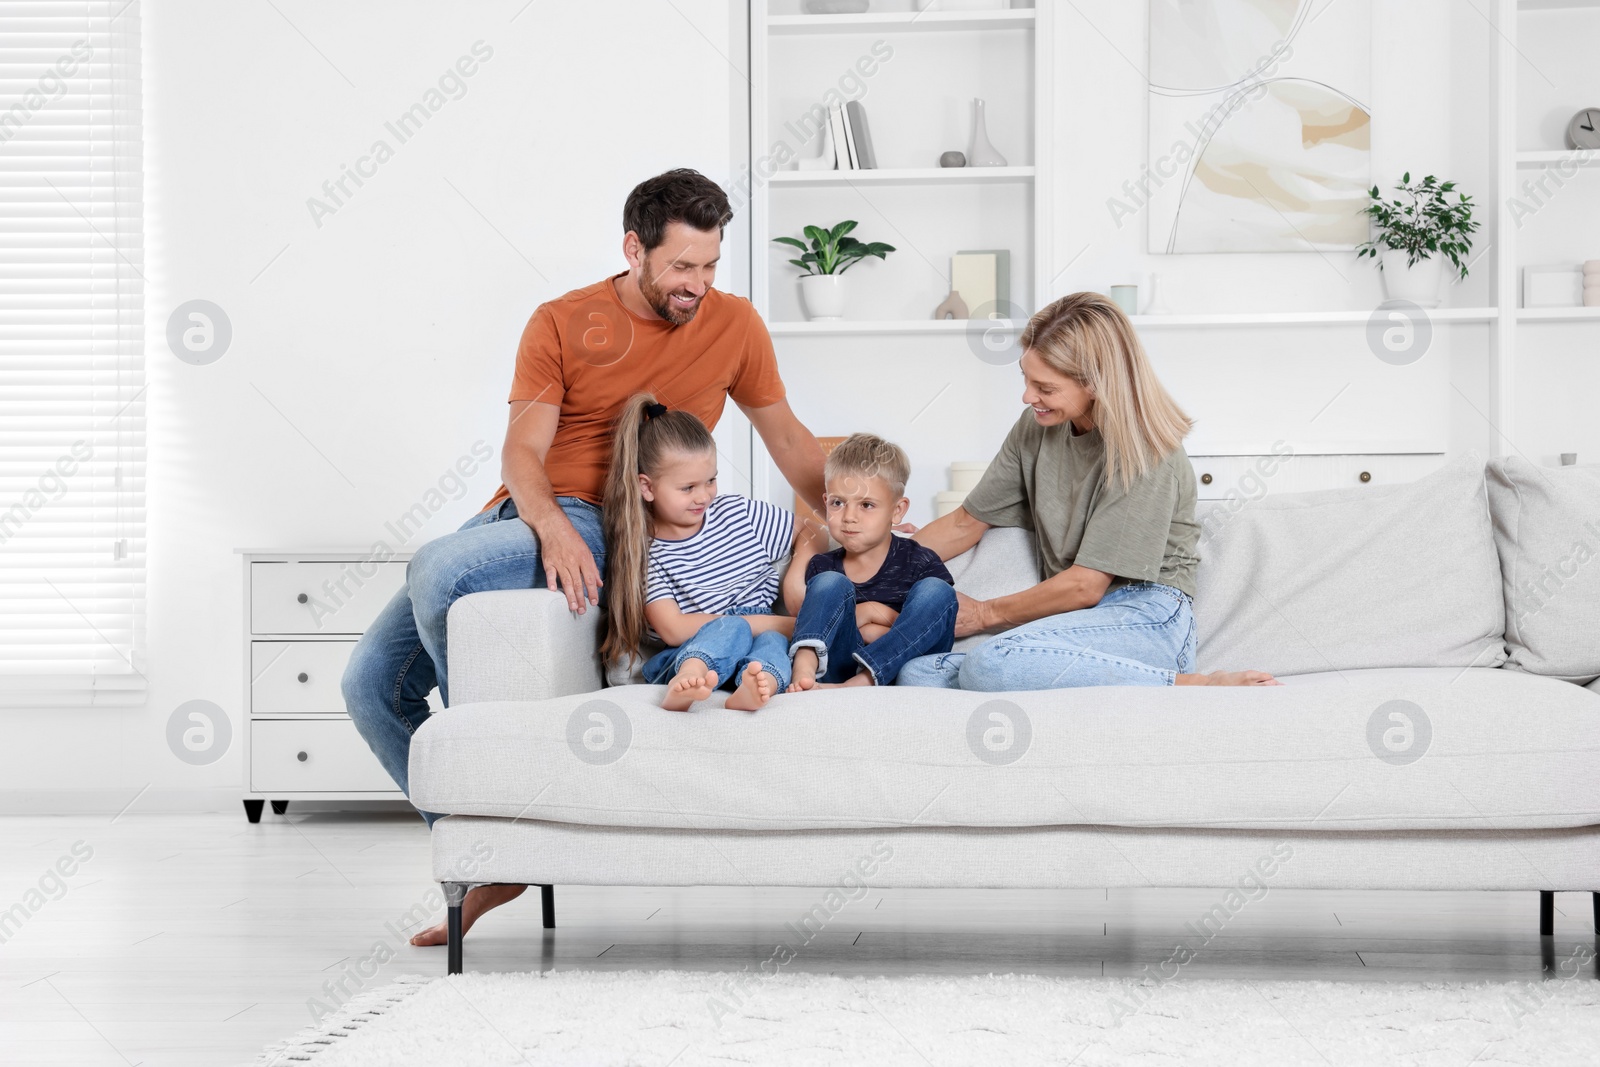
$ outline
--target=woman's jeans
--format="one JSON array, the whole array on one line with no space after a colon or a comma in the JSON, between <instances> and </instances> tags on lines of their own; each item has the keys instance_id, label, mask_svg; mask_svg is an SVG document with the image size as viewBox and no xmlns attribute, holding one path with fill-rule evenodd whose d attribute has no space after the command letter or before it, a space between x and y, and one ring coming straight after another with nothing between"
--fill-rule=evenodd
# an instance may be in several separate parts
<instances>
[{"instance_id":1,"label":"woman's jeans","mask_svg":"<svg viewBox=\"0 0 1600 1067\"><path fill-rule=\"evenodd\" d=\"M748 622L741 616L771 614L767 609L741 608L706 623L682 646L665 649L651 657L641 669L647 683L656 684L670 681L690 658L699 659L718 676L719 687L736 687L750 662L757 662L778 681L777 691L782 693L790 684L788 639L776 630L753 635Z\"/></svg>"},{"instance_id":2,"label":"woman's jeans","mask_svg":"<svg viewBox=\"0 0 1600 1067\"><path fill-rule=\"evenodd\" d=\"M856 591L854 583L840 571L825 571L809 580L790 646L790 655L802 648L813 648L819 660L817 680L828 683L844 681L864 667L877 685L904 683L902 668L915 658L933 653L948 653L952 646L958 605L953 586L938 578L924 578L913 585L893 626L873 643L864 643L856 623Z\"/></svg>"},{"instance_id":3,"label":"woman's jeans","mask_svg":"<svg viewBox=\"0 0 1600 1067\"><path fill-rule=\"evenodd\" d=\"M399 788L408 793L408 757L412 734L430 715L426 696L437 686L444 704L449 705L446 672L447 615L452 604L465 595L486 590L543 588L547 584L536 535L518 516L514 501L508 500L471 518L459 530L419 546L408 564L405 584L356 643L341 682L350 718ZM558 496L557 501L595 557L596 565L603 571L605 550L599 507L577 498ZM430 825L438 816L423 813Z\"/></svg>"},{"instance_id":4,"label":"woman's jeans","mask_svg":"<svg viewBox=\"0 0 1600 1067\"><path fill-rule=\"evenodd\" d=\"M1193 671L1196 649L1196 630L1190 597L1176 588L1148 582L1123 585L1108 592L1096 606L1047 617L1002 633L969 652L929 656L911 662L901 673L899 684L995 692L1095 686L1171 686L1178 674Z\"/></svg>"}]
</instances>

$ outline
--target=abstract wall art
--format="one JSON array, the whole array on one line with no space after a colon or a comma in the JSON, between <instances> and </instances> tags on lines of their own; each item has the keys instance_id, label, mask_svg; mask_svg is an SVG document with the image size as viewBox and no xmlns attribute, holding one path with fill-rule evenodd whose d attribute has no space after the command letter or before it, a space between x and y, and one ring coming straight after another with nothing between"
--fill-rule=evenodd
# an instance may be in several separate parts
<instances>
[{"instance_id":1,"label":"abstract wall art","mask_svg":"<svg viewBox=\"0 0 1600 1067\"><path fill-rule=\"evenodd\" d=\"M1151 253L1284 252L1351 250L1367 238L1366 191L1371 186L1371 0L1150 0L1149 162L1137 191L1148 199Z\"/></svg>"}]
</instances>

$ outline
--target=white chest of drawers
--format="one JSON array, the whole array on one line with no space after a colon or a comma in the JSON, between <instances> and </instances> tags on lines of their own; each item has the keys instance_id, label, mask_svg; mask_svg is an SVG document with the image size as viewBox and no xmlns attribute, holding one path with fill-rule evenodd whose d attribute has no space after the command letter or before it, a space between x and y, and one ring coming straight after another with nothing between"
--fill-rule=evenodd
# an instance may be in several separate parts
<instances>
[{"instance_id":1,"label":"white chest of drawers","mask_svg":"<svg viewBox=\"0 0 1600 1067\"><path fill-rule=\"evenodd\" d=\"M268 551L244 550L244 658L243 803L249 821L257 822L267 800L276 814L283 814L290 800L405 800L348 717L341 690L342 673L358 638L403 584L409 554L397 554L381 560L360 551Z\"/></svg>"},{"instance_id":2,"label":"white chest of drawers","mask_svg":"<svg viewBox=\"0 0 1600 1067\"><path fill-rule=\"evenodd\" d=\"M1414 481L1441 468L1448 461L1445 453L1378 453L1364 454L1296 453L1286 450L1275 454L1243 455L1202 454L1189 456L1195 470L1198 501L1234 499L1255 500L1264 496L1340 488L1389 485Z\"/></svg>"}]
</instances>

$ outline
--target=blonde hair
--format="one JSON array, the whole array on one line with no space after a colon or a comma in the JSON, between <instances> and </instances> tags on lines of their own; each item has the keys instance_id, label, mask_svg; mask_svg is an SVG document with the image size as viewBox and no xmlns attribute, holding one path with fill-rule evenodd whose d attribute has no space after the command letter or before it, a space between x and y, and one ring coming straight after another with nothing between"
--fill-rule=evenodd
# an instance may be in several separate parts
<instances>
[{"instance_id":1,"label":"blonde hair","mask_svg":"<svg viewBox=\"0 0 1600 1067\"><path fill-rule=\"evenodd\" d=\"M902 498L910 473L910 463L904 449L874 434L856 433L839 443L826 457L824 471L825 480L831 482L837 477L851 475L882 478L888 485L895 500Z\"/></svg>"},{"instance_id":2,"label":"blonde hair","mask_svg":"<svg viewBox=\"0 0 1600 1067\"><path fill-rule=\"evenodd\" d=\"M1047 366L1088 390L1092 396L1090 415L1103 440L1106 454L1106 485L1117 479L1126 489L1179 447L1194 424L1158 380L1131 322L1117 305L1099 293L1077 293L1058 299L1034 315L1021 334L1021 348L1034 351Z\"/></svg>"},{"instance_id":3,"label":"blonde hair","mask_svg":"<svg viewBox=\"0 0 1600 1067\"><path fill-rule=\"evenodd\" d=\"M641 492L638 475L656 476L667 457L677 454L695 455L716 451L712 434L697 417L686 411L665 409L650 393L635 394L624 404L614 424L611 463L603 495L602 523L607 549L604 585L607 593L605 634L600 647L603 663L636 656L643 642L645 630L644 603L649 546L652 536L649 511Z\"/></svg>"}]
</instances>

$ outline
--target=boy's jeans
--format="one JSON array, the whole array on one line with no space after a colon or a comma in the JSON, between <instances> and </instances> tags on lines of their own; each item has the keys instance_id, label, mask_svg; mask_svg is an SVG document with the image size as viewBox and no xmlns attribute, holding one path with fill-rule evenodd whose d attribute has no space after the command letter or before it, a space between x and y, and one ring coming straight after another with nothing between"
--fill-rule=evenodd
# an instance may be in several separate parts
<instances>
[{"instance_id":1,"label":"boy's jeans","mask_svg":"<svg viewBox=\"0 0 1600 1067\"><path fill-rule=\"evenodd\" d=\"M1176 674L1194 671L1197 632L1190 597L1174 587L1145 582L1124 585L1108 592L1096 606L1046 617L1005 632L967 652L927 656L906 666L901 684L994 692L1094 686L1173 686Z\"/></svg>"},{"instance_id":2,"label":"boy's jeans","mask_svg":"<svg viewBox=\"0 0 1600 1067\"><path fill-rule=\"evenodd\" d=\"M849 578L837 571L819 573L807 583L804 600L797 617L789 654L808 647L816 652L819 663L817 681L841 682L865 667L876 685L894 684L906 663L915 657L951 651L958 605L953 586L938 578L925 578L913 585L896 620L887 633L871 644L864 643L856 624L856 588Z\"/></svg>"},{"instance_id":3,"label":"boy's jeans","mask_svg":"<svg viewBox=\"0 0 1600 1067\"><path fill-rule=\"evenodd\" d=\"M704 624L683 646L665 649L651 657L642 668L643 678L652 685L670 681L690 658L699 659L717 674L719 688L736 686L750 663L755 660L778 681L778 693L786 690L791 682L787 639L781 632L769 631L756 635L742 616L769 614L767 609L741 608Z\"/></svg>"}]
</instances>

